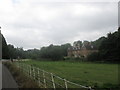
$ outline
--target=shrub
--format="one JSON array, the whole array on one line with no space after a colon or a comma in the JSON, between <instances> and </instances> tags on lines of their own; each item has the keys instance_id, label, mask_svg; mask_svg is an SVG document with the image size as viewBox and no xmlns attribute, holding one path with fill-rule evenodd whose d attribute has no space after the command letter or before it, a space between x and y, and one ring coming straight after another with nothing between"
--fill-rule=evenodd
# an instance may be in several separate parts
<instances>
[{"instance_id":1,"label":"shrub","mask_svg":"<svg viewBox=\"0 0 120 90\"><path fill-rule=\"evenodd\" d=\"M87 56L87 60L90 61L99 61L100 59L100 53L99 52L95 52Z\"/></svg>"}]
</instances>

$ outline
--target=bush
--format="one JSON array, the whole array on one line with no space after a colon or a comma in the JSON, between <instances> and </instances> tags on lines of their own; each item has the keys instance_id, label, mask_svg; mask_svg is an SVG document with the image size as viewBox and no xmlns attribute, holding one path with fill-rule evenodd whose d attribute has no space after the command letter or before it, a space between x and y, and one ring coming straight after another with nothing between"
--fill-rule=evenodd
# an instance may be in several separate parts
<instances>
[{"instance_id":1,"label":"bush","mask_svg":"<svg viewBox=\"0 0 120 90\"><path fill-rule=\"evenodd\" d=\"M87 56L87 60L90 61L100 61L101 57L100 58L100 53L99 52L95 52Z\"/></svg>"}]
</instances>

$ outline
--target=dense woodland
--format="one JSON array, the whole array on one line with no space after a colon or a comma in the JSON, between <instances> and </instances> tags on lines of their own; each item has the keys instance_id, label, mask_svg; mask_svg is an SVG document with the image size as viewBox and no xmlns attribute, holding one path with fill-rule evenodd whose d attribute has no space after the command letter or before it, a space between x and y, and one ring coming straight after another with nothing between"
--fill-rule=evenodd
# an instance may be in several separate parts
<instances>
[{"instance_id":1,"label":"dense woodland","mask_svg":"<svg viewBox=\"0 0 120 90\"><path fill-rule=\"evenodd\" d=\"M54 45L52 44L46 47L41 47L43 48L39 49L23 50L23 48L16 48L12 45L7 45L5 38L4 38L2 34L2 53L3 51L2 55L3 59L10 59L11 57L11 59L15 58L13 59L21 58L26 59L24 58L32 59L36 59L40 60L42 57L42 59L55 60L63 60L67 55L67 50L70 46L71 48L71 44L67 43L62 45ZM100 37L98 40L90 42L92 43L94 47L100 51L95 53L94 53L90 55L86 58L86 60L91 61L113 61L115 62L119 60L120 56L117 54L120 52L119 48L120 50L120 27L118 30L113 33L109 33L108 32L107 37ZM81 44L81 41L80 42Z\"/></svg>"},{"instance_id":2,"label":"dense woodland","mask_svg":"<svg viewBox=\"0 0 120 90\"><path fill-rule=\"evenodd\" d=\"M88 60L93 61L97 61L95 60L102 61L107 61L118 62L120 58L119 54L120 52L119 48L120 50L120 28L117 29L119 30L113 33L108 33L106 38L103 38L101 44L99 46L99 52L98 53L94 53L89 56L88 55Z\"/></svg>"}]
</instances>

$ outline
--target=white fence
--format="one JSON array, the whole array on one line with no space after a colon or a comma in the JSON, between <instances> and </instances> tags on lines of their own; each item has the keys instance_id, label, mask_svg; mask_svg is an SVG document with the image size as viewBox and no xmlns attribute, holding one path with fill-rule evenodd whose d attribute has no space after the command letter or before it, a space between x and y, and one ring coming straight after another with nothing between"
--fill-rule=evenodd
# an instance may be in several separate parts
<instances>
[{"instance_id":1,"label":"white fence","mask_svg":"<svg viewBox=\"0 0 120 90\"><path fill-rule=\"evenodd\" d=\"M92 90L91 87L89 87L77 84L62 78L46 71L39 68L35 67L31 65L25 64L19 62L15 62L15 66L16 64L21 71L22 71L27 75L32 78L37 82L38 82L39 86L45 88L55 88L53 89L60 88L65 88L67 90L69 88L84 88L86 90Z\"/></svg>"}]
</instances>

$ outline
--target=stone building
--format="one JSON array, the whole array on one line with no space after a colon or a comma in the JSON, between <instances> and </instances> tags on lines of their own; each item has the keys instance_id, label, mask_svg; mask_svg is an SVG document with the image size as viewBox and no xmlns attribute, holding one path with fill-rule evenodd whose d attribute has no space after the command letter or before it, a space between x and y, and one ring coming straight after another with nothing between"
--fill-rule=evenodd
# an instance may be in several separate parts
<instances>
[{"instance_id":1,"label":"stone building","mask_svg":"<svg viewBox=\"0 0 120 90\"><path fill-rule=\"evenodd\" d=\"M96 50L93 46L92 44L91 46L91 43L87 41L85 41L81 44L76 42L74 42L73 46L69 47L68 50L68 57L86 57L90 54L94 52L98 52L98 50Z\"/></svg>"}]
</instances>

